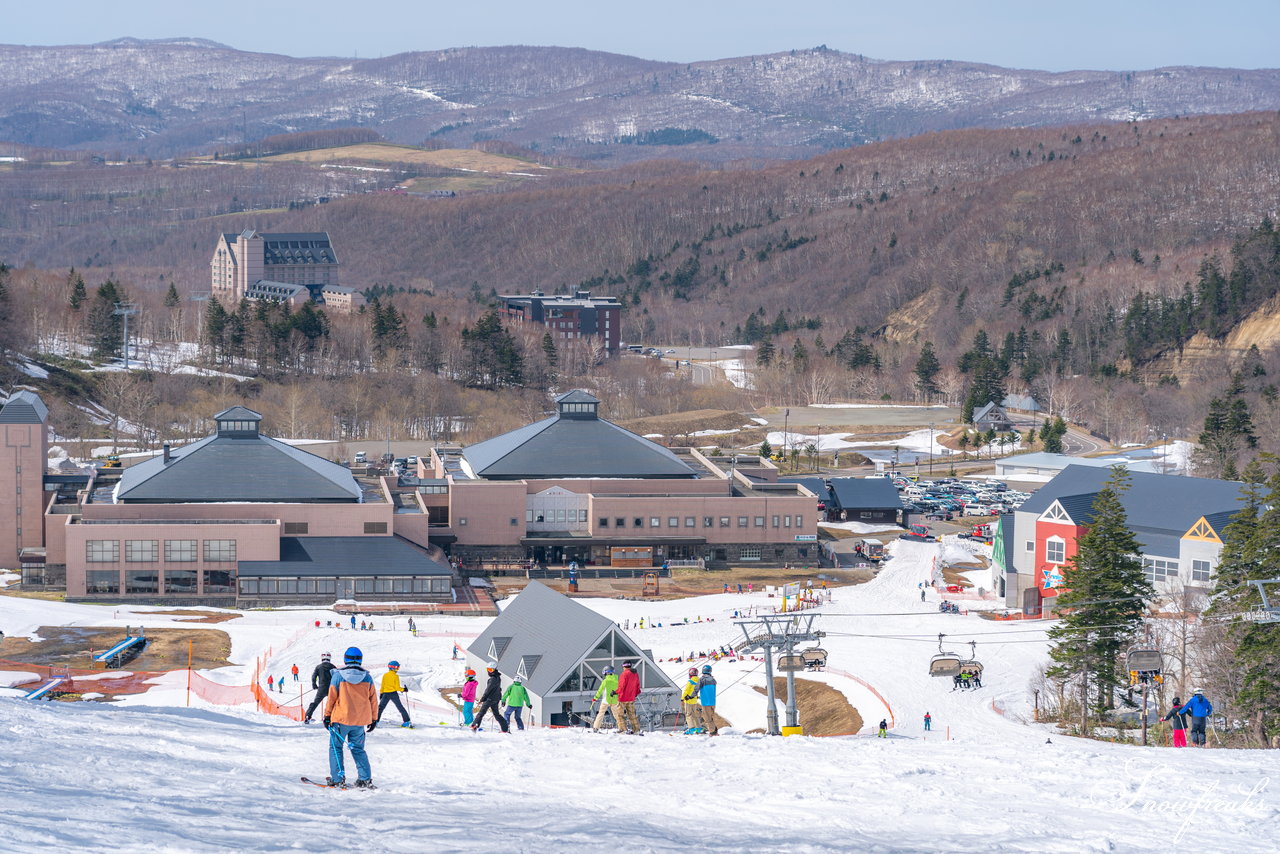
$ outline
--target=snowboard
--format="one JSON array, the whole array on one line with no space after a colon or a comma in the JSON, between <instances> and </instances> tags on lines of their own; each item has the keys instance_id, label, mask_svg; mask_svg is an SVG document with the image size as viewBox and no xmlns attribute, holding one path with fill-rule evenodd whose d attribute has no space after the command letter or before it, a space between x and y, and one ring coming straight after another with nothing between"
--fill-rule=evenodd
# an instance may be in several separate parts
<instances>
[{"instance_id":1,"label":"snowboard","mask_svg":"<svg viewBox=\"0 0 1280 854\"><path fill-rule=\"evenodd\" d=\"M346 783L336 785L326 782L318 781L304 776L300 778L301 783L312 785L321 788L343 790L352 790L356 789L373 790L377 787L371 784L367 786L361 787L345 784Z\"/></svg>"}]
</instances>

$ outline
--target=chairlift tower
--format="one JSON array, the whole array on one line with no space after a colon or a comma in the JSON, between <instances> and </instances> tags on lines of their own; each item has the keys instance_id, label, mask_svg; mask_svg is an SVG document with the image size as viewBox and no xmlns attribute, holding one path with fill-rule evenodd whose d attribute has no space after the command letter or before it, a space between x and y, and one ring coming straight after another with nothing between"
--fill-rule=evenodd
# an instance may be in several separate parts
<instances>
[{"instance_id":1,"label":"chairlift tower","mask_svg":"<svg viewBox=\"0 0 1280 854\"><path fill-rule=\"evenodd\" d=\"M799 727L795 696L794 673L805 668L804 659L793 652L797 643L820 640L826 632L815 631L812 625L818 614L788 614L764 616L736 621L744 631L745 641L737 648L739 652L763 651L765 658L765 668L767 688L767 734L780 736L775 702L773 654L776 649L784 651L777 668L787 674L786 728L794 733Z\"/></svg>"},{"instance_id":2,"label":"chairlift tower","mask_svg":"<svg viewBox=\"0 0 1280 854\"><path fill-rule=\"evenodd\" d=\"M134 304L124 303L116 303L115 309L111 314L123 317L124 370L129 371L129 317L139 311Z\"/></svg>"},{"instance_id":3,"label":"chairlift tower","mask_svg":"<svg viewBox=\"0 0 1280 854\"><path fill-rule=\"evenodd\" d=\"M1265 623L1275 623L1280 622L1280 601L1271 601L1268 597L1265 585L1275 585L1280 586L1280 578L1263 580L1254 580L1249 582L1258 588L1262 604L1260 610L1248 615L1254 622Z\"/></svg>"}]
</instances>

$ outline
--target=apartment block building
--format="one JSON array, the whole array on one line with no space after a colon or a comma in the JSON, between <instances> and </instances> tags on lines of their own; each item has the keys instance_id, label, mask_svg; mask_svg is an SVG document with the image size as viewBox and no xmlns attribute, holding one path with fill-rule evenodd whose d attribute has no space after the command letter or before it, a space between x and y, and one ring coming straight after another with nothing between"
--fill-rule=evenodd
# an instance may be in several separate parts
<instances>
[{"instance_id":1,"label":"apartment block building","mask_svg":"<svg viewBox=\"0 0 1280 854\"><path fill-rule=\"evenodd\" d=\"M363 304L363 299L354 289L341 287L339 283L339 263L328 233L262 233L249 229L238 234L225 232L219 240L211 259L211 294L227 305L234 305L242 299L273 299L295 306L308 299L341 310L350 310Z\"/></svg>"},{"instance_id":2,"label":"apartment block building","mask_svg":"<svg viewBox=\"0 0 1280 854\"><path fill-rule=\"evenodd\" d=\"M615 297L592 297L589 291L578 291L572 295L546 295L540 290L534 290L528 295L501 295L501 314L510 324L543 326L557 342L598 339L598 344L611 354L616 353L620 346L621 305Z\"/></svg>"}]
</instances>

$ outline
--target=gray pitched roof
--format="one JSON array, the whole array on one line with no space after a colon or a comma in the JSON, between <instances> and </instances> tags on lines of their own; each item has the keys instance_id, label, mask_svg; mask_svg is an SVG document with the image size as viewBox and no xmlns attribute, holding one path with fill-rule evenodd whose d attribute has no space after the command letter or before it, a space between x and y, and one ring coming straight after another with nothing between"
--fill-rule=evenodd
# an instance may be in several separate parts
<instances>
[{"instance_id":1,"label":"gray pitched roof","mask_svg":"<svg viewBox=\"0 0 1280 854\"><path fill-rule=\"evenodd\" d=\"M116 492L117 502L154 503L225 502L231 501L316 503L321 502L359 502L362 492L348 468L260 434L210 436L193 444L172 451L170 463L159 456L125 469Z\"/></svg>"},{"instance_id":2,"label":"gray pitched roof","mask_svg":"<svg viewBox=\"0 0 1280 854\"><path fill-rule=\"evenodd\" d=\"M448 576L452 574L450 567L433 559L423 552L397 537L391 536L369 536L365 537L282 537L280 541L280 561L238 561L238 574L242 577L346 577L370 575L384 576Z\"/></svg>"},{"instance_id":3,"label":"gray pitched roof","mask_svg":"<svg viewBox=\"0 0 1280 854\"><path fill-rule=\"evenodd\" d=\"M509 480L552 477L659 478L694 478L696 472L669 450L603 419L559 414L465 448L463 455L477 477Z\"/></svg>"},{"instance_id":4,"label":"gray pitched roof","mask_svg":"<svg viewBox=\"0 0 1280 854\"><path fill-rule=\"evenodd\" d=\"M1239 482L1130 471L1130 487L1121 497L1131 528L1143 538L1171 533L1180 537L1203 515L1238 511L1242 502ZM1055 500L1060 500L1069 514L1081 524L1087 524L1094 495L1103 488L1112 473L1107 469L1071 464L1019 507L1019 511L1039 515Z\"/></svg>"},{"instance_id":5,"label":"gray pitched roof","mask_svg":"<svg viewBox=\"0 0 1280 854\"><path fill-rule=\"evenodd\" d=\"M30 391L19 391L10 397L0 410L0 424L40 424L46 422L48 415L47 408L38 394Z\"/></svg>"},{"instance_id":6,"label":"gray pitched roof","mask_svg":"<svg viewBox=\"0 0 1280 854\"><path fill-rule=\"evenodd\" d=\"M831 478L829 482L839 508L847 510L878 509L902 509L902 502L898 492L892 481L886 478L868 478L842 477Z\"/></svg>"},{"instance_id":7,"label":"gray pitched roof","mask_svg":"<svg viewBox=\"0 0 1280 854\"><path fill-rule=\"evenodd\" d=\"M997 403L993 402L989 402L977 410L973 413L973 424L985 419L1002 420L1006 420L1006 415Z\"/></svg>"},{"instance_id":8,"label":"gray pitched roof","mask_svg":"<svg viewBox=\"0 0 1280 854\"><path fill-rule=\"evenodd\" d=\"M224 410L218 413L214 417L215 420L261 420L263 415L246 407L238 405Z\"/></svg>"},{"instance_id":9,"label":"gray pitched roof","mask_svg":"<svg viewBox=\"0 0 1280 854\"><path fill-rule=\"evenodd\" d=\"M541 656L536 668L525 684L535 694L544 695L555 690L571 668L579 662L614 625L612 621L537 581L531 581L469 647L471 654L486 659L495 639L509 638L498 658L498 670L508 676L514 675L522 658L531 655Z\"/></svg>"},{"instance_id":10,"label":"gray pitched roof","mask_svg":"<svg viewBox=\"0 0 1280 854\"><path fill-rule=\"evenodd\" d=\"M786 476L777 478L780 483L792 483L804 486L816 496L818 500L834 507L835 497L829 487L827 481L820 477L814 476Z\"/></svg>"},{"instance_id":11,"label":"gray pitched roof","mask_svg":"<svg viewBox=\"0 0 1280 854\"><path fill-rule=\"evenodd\" d=\"M557 403L599 403L600 400L584 390L576 389L554 398Z\"/></svg>"},{"instance_id":12,"label":"gray pitched roof","mask_svg":"<svg viewBox=\"0 0 1280 854\"><path fill-rule=\"evenodd\" d=\"M537 581L528 584L475 641L467 649L473 655L487 660L491 647L496 646L498 670L506 676L513 677L523 664L528 676L525 685L534 694L542 696L555 691L574 667L611 633L622 636L638 654L633 658L647 661L645 690L677 690L675 685L640 647L607 618Z\"/></svg>"},{"instance_id":13,"label":"gray pitched roof","mask_svg":"<svg viewBox=\"0 0 1280 854\"><path fill-rule=\"evenodd\" d=\"M1034 412L1042 411L1042 409L1035 399L1028 395L1008 394L1001 402L1002 407Z\"/></svg>"}]
</instances>

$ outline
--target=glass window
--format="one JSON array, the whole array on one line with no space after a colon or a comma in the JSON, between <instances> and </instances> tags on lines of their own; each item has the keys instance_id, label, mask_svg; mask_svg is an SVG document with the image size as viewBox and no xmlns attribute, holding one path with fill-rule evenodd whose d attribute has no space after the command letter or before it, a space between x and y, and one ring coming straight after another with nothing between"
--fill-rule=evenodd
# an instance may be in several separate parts
<instances>
[{"instance_id":1,"label":"glass window","mask_svg":"<svg viewBox=\"0 0 1280 854\"><path fill-rule=\"evenodd\" d=\"M795 515L795 528L804 528L804 515Z\"/></svg>"},{"instance_id":2,"label":"glass window","mask_svg":"<svg viewBox=\"0 0 1280 854\"><path fill-rule=\"evenodd\" d=\"M531 509L526 511L525 518L526 523L530 523L534 521L534 513ZM537 520L541 522L541 519Z\"/></svg>"},{"instance_id":3,"label":"glass window","mask_svg":"<svg viewBox=\"0 0 1280 854\"><path fill-rule=\"evenodd\" d=\"M298 591L298 580L295 578L280 578L278 581L278 592L281 594L292 594L296 595Z\"/></svg>"},{"instance_id":4,"label":"glass window","mask_svg":"<svg viewBox=\"0 0 1280 854\"><path fill-rule=\"evenodd\" d=\"M1046 541L1046 562L1060 564L1065 563L1065 541L1057 538L1051 538Z\"/></svg>"},{"instance_id":5,"label":"glass window","mask_svg":"<svg viewBox=\"0 0 1280 854\"><path fill-rule=\"evenodd\" d=\"M259 580L259 593L266 595L274 595L278 589L277 579L271 578L263 578Z\"/></svg>"},{"instance_id":6,"label":"glass window","mask_svg":"<svg viewBox=\"0 0 1280 854\"><path fill-rule=\"evenodd\" d=\"M722 528L726 528L730 526L730 517L726 516L720 516L719 519L719 526Z\"/></svg>"},{"instance_id":7,"label":"glass window","mask_svg":"<svg viewBox=\"0 0 1280 854\"><path fill-rule=\"evenodd\" d=\"M656 528L661 526L661 517L650 517L650 528Z\"/></svg>"},{"instance_id":8,"label":"glass window","mask_svg":"<svg viewBox=\"0 0 1280 854\"><path fill-rule=\"evenodd\" d=\"M387 522L364 522L364 534L386 534L388 529Z\"/></svg>"},{"instance_id":9,"label":"glass window","mask_svg":"<svg viewBox=\"0 0 1280 854\"><path fill-rule=\"evenodd\" d=\"M625 528L625 517L615 517L614 523L616 528Z\"/></svg>"},{"instance_id":10,"label":"glass window","mask_svg":"<svg viewBox=\"0 0 1280 854\"><path fill-rule=\"evenodd\" d=\"M1035 544L1034 540L1029 540L1025 542L1025 552L1035 552Z\"/></svg>"},{"instance_id":11,"label":"glass window","mask_svg":"<svg viewBox=\"0 0 1280 854\"><path fill-rule=\"evenodd\" d=\"M709 528L714 526L714 517L708 516L703 516L703 528Z\"/></svg>"},{"instance_id":12,"label":"glass window","mask_svg":"<svg viewBox=\"0 0 1280 854\"><path fill-rule=\"evenodd\" d=\"M667 524L668 528L678 528L680 524L680 517L668 517Z\"/></svg>"},{"instance_id":13,"label":"glass window","mask_svg":"<svg viewBox=\"0 0 1280 854\"><path fill-rule=\"evenodd\" d=\"M607 517L599 517L598 522L598 527L603 528L609 528L609 521Z\"/></svg>"},{"instance_id":14,"label":"glass window","mask_svg":"<svg viewBox=\"0 0 1280 854\"><path fill-rule=\"evenodd\" d=\"M585 524L588 520L588 512L585 508L578 511L578 521Z\"/></svg>"},{"instance_id":15,"label":"glass window","mask_svg":"<svg viewBox=\"0 0 1280 854\"><path fill-rule=\"evenodd\" d=\"M118 594L120 584L118 570L87 570L86 575L86 594Z\"/></svg>"},{"instance_id":16,"label":"glass window","mask_svg":"<svg viewBox=\"0 0 1280 854\"><path fill-rule=\"evenodd\" d=\"M791 516L788 515L783 517L784 528L791 528Z\"/></svg>"},{"instance_id":17,"label":"glass window","mask_svg":"<svg viewBox=\"0 0 1280 854\"><path fill-rule=\"evenodd\" d=\"M241 578L239 581L239 591L240 595L257 595L259 586L257 578Z\"/></svg>"},{"instance_id":18,"label":"glass window","mask_svg":"<svg viewBox=\"0 0 1280 854\"><path fill-rule=\"evenodd\" d=\"M316 587L316 580L311 578L299 578L297 585L297 590L299 594L314 594Z\"/></svg>"},{"instance_id":19,"label":"glass window","mask_svg":"<svg viewBox=\"0 0 1280 854\"><path fill-rule=\"evenodd\" d=\"M633 517L633 527L638 528L644 528L644 519L641 517Z\"/></svg>"},{"instance_id":20,"label":"glass window","mask_svg":"<svg viewBox=\"0 0 1280 854\"><path fill-rule=\"evenodd\" d=\"M125 540L125 550L126 562L155 562L159 558L158 540Z\"/></svg>"},{"instance_id":21,"label":"glass window","mask_svg":"<svg viewBox=\"0 0 1280 854\"><path fill-rule=\"evenodd\" d=\"M776 528L780 527L780 515L772 515L772 527Z\"/></svg>"},{"instance_id":22,"label":"glass window","mask_svg":"<svg viewBox=\"0 0 1280 854\"><path fill-rule=\"evenodd\" d=\"M125 592L129 594L159 594L159 573L155 570L125 570Z\"/></svg>"},{"instance_id":23,"label":"glass window","mask_svg":"<svg viewBox=\"0 0 1280 854\"><path fill-rule=\"evenodd\" d=\"M232 539L205 539L204 544L204 561L209 562L228 562L236 560L236 541Z\"/></svg>"},{"instance_id":24,"label":"glass window","mask_svg":"<svg viewBox=\"0 0 1280 854\"><path fill-rule=\"evenodd\" d=\"M754 516L754 527L765 527L765 516Z\"/></svg>"},{"instance_id":25,"label":"glass window","mask_svg":"<svg viewBox=\"0 0 1280 854\"><path fill-rule=\"evenodd\" d=\"M198 575L196 570L175 570L169 569L164 572L164 593L193 594L197 592L197 579Z\"/></svg>"},{"instance_id":26,"label":"glass window","mask_svg":"<svg viewBox=\"0 0 1280 854\"><path fill-rule=\"evenodd\" d=\"M1192 560L1191 579L1194 582L1206 582L1210 581L1212 566L1211 562L1207 560Z\"/></svg>"},{"instance_id":27,"label":"glass window","mask_svg":"<svg viewBox=\"0 0 1280 854\"><path fill-rule=\"evenodd\" d=\"M392 581L392 592L398 594L412 593L412 580L408 578L397 578Z\"/></svg>"},{"instance_id":28,"label":"glass window","mask_svg":"<svg viewBox=\"0 0 1280 854\"><path fill-rule=\"evenodd\" d=\"M740 550L740 559L746 561L759 561L762 557L762 547L758 546L743 546Z\"/></svg>"},{"instance_id":29,"label":"glass window","mask_svg":"<svg viewBox=\"0 0 1280 854\"><path fill-rule=\"evenodd\" d=\"M316 594L335 594L337 583L336 579L316 579Z\"/></svg>"},{"instance_id":30,"label":"glass window","mask_svg":"<svg viewBox=\"0 0 1280 854\"><path fill-rule=\"evenodd\" d=\"M392 593L392 579L388 578L375 578L374 591L377 593Z\"/></svg>"},{"instance_id":31,"label":"glass window","mask_svg":"<svg viewBox=\"0 0 1280 854\"><path fill-rule=\"evenodd\" d=\"M370 594L374 592L373 587L373 579L367 578L355 578L355 589L356 593Z\"/></svg>"},{"instance_id":32,"label":"glass window","mask_svg":"<svg viewBox=\"0 0 1280 854\"><path fill-rule=\"evenodd\" d=\"M737 519L737 527L743 528L748 527L748 516L738 516Z\"/></svg>"},{"instance_id":33,"label":"glass window","mask_svg":"<svg viewBox=\"0 0 1280 854\"><path fill-rule=\"evenodd\" d=\"M309 522L283 522L283 534L288 535L304 535L309 533Z\"/></svg>"},{"instance_id":34,"label":"glass window","mask_svg":"<svg viewBox=\"0 0 1280 854\"><path fill-rule=\"evenodd\" d=\"M86 562L119 562L119 540L87 540L86 545Z\"/></svg>"},{"instance_id":35,"label":"glass window","mask_svg":"<svg viewBox=\"0 0 1280 854\"><path fill-rule=\"evenodd\" d=\"M193 562L197 560L197 540L166 540L164 552L166 562Z\"/></svg>"},{"instance_id":36,"label":"glass window","mask_svg":"<svg viewBox=\"0 0 1280 854\"><path fill-rule=\"evenodd\" d=\"M1165 559L1143 557L1144 574L1149 583L1154 584L1168 581L1178 576L1178 562Z\"/></svg>"},{"instance_id":37,"label":"glass window","mask_svg":"<svg viewBox=\"0 0 1280 854\"><path fill-rule=\"evenodd\" d=\"M204 594L223 594L232 592L232 574L226 570L203 570Z\"/></svg>"},{"instance_id":38,"label":"glass window","mask_svg":"<svg viewBox=\"0 0 1280 854\"><path fill-rule=\"evenodd\" d=\"M690 528L696 527L696 517L688 516L690 517L685 517L684 522L685 527Z\"/></svg>"}]
</instances>

